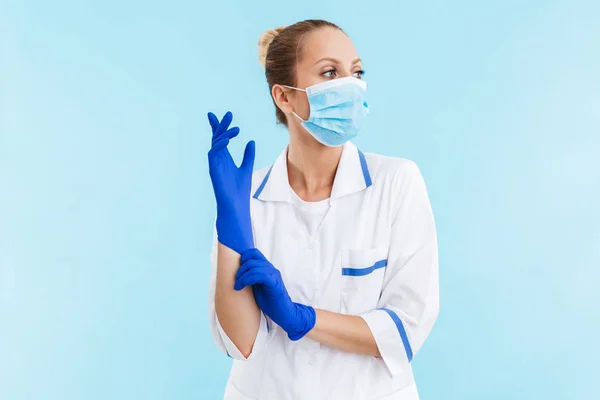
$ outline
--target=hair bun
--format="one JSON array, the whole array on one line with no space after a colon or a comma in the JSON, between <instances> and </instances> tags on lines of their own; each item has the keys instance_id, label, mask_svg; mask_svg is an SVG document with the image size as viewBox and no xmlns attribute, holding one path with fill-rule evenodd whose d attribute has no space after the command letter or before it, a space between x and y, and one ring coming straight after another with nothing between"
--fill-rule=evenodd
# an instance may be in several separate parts
<instances>
[{"instance_id":1,"label":"hair bun","mask_svg":"<svg viewBox=\"0 0 600 400\"><path fill-rule=\"evenodd\" d=\"M270 29L263 32L258 41L258 45L259 59L260 63L264 66L266 65L266 59L269 46L272 42L285 28L284 26L274 29Z\"/></svg>"}]
</instances>

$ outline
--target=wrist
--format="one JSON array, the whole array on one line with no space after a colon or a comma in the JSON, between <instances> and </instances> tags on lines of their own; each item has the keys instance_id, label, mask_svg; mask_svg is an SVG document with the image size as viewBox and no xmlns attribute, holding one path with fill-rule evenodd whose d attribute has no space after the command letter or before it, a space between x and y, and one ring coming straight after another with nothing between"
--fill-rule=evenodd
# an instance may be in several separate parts
<instances>
[{"instance_id":1,"label":"wrist","mask_svg":"<svg viewBox=\"0 0 600 400\"><path fill-rule=\"evenodd\" d=\"M232 249L240 254L246 250L254 247L254 241L251 220L249 216L247 217L238 218L233 214L218 215L216 221L216 228L218 240L224 245Z\"/></svg>"},{"instance_id":2,"label":"wrist","mask_svg":"<svg viewBox=\"0 0 600 400\"><path fill-rule=\"evenodd\" d=\"M316 323L316 313L313 307L298 303L293 303L295 307L295 315L296 313L295 323L288 329L286 331L290 340L295 341L300 339L313 329Z\"/></svg>"}]
</instances>

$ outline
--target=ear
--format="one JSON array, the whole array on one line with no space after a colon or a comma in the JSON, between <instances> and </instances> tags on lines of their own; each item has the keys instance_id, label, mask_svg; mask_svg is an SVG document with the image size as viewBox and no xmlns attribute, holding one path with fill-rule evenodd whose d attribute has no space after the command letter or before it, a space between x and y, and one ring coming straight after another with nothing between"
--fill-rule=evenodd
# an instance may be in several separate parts
<instances>
[{"instance_id":1,"label":"ear","mask_svg":"<svg viewBox=\"0 0 600 400\"><path fill-rule=\"evenodd\" d=\"M272 96L276 104L285 114L289 114L293 112L294 108L291 103L293 95L294 90L292 89L286 88L278 84L272 86Z\"/></svg>"}]
</instances>

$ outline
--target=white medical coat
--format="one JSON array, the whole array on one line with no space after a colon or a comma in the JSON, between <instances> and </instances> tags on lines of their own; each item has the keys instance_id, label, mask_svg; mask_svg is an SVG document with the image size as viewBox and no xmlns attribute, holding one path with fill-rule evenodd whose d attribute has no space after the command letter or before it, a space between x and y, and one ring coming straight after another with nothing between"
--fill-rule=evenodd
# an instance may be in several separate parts
<instances>
[{"instance_id":1,"label":"white medical coat","mask_svg":"<svg viewBox=\"0 0 600 400\"><path fill-rule=\"evenodd\" d=\"M294 212L287 172L287 149L283 151L274 164L254 173L251 204L251 213L255 245L280 272L293 301L338 313L362 316L370 328L382 358L349 353L327 347L306 337L294 342L289 340L286 333L263 314L252 352L246 359L224 332L217 319L214 307L214 298L217 261L217 243L215 238L211 256L212 268L209 302L210 322L214 340L220 349L234 359L225 394L225 400L297 400L357 400L361 399L414 400L419 399L410 363L430 332L438 315L439 305L437 239L433 214L424 181L417 165L410 160L360 152L351 142L344 145L330 197L330 207L318 229L311 235Z\"/></svg>"}]
</instances>

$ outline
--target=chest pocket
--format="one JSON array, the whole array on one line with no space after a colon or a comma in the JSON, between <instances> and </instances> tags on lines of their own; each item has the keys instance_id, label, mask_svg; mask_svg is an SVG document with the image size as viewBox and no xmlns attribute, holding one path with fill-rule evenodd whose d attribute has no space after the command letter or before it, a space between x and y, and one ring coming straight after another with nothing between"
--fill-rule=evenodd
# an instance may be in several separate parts
<instances>
[{"instance_id":1,"label":"chest pocket","mask_svg":"<svg viewBox=\"0 0 600 400\"><path fill-rule=\"evenodd\" d=\"M382 288L385 271L387 267L388 246L380 246L362 250L347 249L342 251L341 259L342 263L340 271L342 283L341 288L341 314L357 315L375 309L379 300Z\"/></svg>"}]
</instances>

